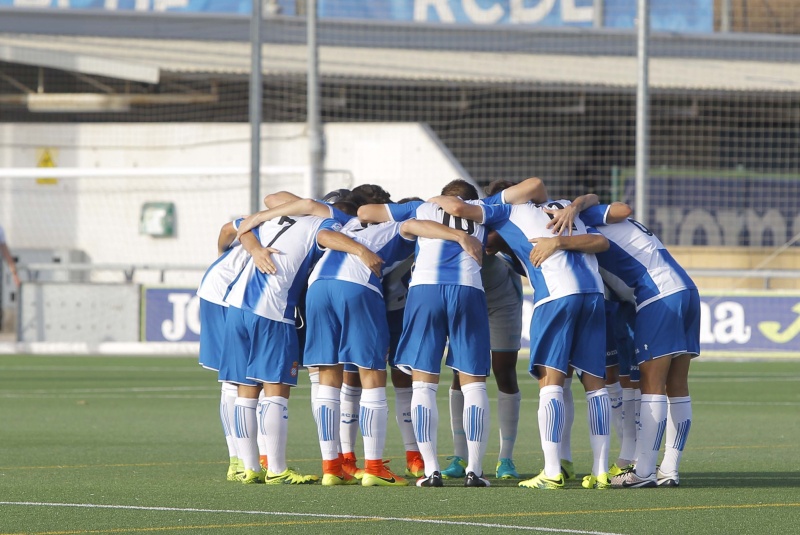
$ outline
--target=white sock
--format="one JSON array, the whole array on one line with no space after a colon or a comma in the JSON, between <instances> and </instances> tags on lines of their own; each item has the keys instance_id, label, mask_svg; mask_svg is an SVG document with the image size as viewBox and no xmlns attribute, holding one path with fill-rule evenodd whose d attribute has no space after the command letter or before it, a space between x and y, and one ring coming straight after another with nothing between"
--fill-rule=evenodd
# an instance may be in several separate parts
<instances>
[{"instance_id":1,"label":"white sock","mask_svg":"<svg viewBox=\"0 0 800 535\"><path fill-rule=\"evenodd\" d=\"M468 450L468 462L465 472L472 472L479 476L483 475L482 463L487 447L490 428L490 412L489 401L485 382L474 382L461 387L464 400L463 420L466 424L464 429Z\"/></svg>"},{"instance_id":2,"label":"white sock","mask_svg":"<svg viewBox=\"0 0 800 535\"><path fill-rule=\"evenodd\" d=\"M266 450L269 463L269 473L279 474L285 471L287 467L286 460L286 447L288 432L288 399L280 396L269 396L259 402L259 425L266 438Z\"/></svg>"},{"instance_id":3,"label":"white sock","mask_svg":"<svg viewBox=\"0 0 800 535\"><path fill-rule=\"evenodd\" d=\"M564 420L562 439L560 450L560 458L572 462L571 437L571 433L574 421L574 415L575 411L574 400L571 387L572 385L572 378L566 378L563 388Z\"/></svg>"},{"instance_id":4,"label":"white sock","mask_svg":"<svg viewBox=\"0 0 800 535\"><path fill-rule=\"evenodd\" d=\"M266 436L263 432L260 425L257 426L258 430L257 437L257 445L259 453L259 456L266 456ZM263 400L265 396L263 389L259 393L259 407L262 399Z\"/></svg>"},{"instance_id":5,"label":"white sock","mask_svg":"<svg viewBox=\"0 0 800 535\"><path fill-rule=\"evenodd\" d=\"M538 419L542 449L545 463L544 472L547 477L556 478L561 472L560 458L561 444L565 422L565 411L563 390L562 386L552 385L541 388L539 394L539 400Z\"/></svg>"},{"instance_id":6,"label":"white sock","mask_svg":"<svg viewBox=\"0 0 800 535\"><path fill-rule=\"evenodd\" d=\"M622 394L623 422L623 432L619 457L617 464L621 468L630 463L635 459L636 440L637 432L637 422L635 405L635 391L631 388L624 388Z\"/></svg>"},{"instance_id":7,"label":"white sock","mask_svg":"<svg viewBox=\"0 0 800 535\"><path fill-rule=\"evenodd\" d=\"M360 400L362 388L349 385L343 384L341 388L340 399L340 410L341 414L340 431L340 443L342 453L351 453L355 451L356 438L359 431L359 424Z\"/></svg>"},{"instance_id":8,"label":"white sock","mask_svg":"<svg viewBox=\"0 0 800 535\"><path fill-rule=\"evenodd\" d=\"M236 439L234 427L235 417L235 402L237 395L238 389L237 385L224 381L221 385L220 412L220 417L228 450L229 457L238 458L238 453L236 447Z\"/></svg>"},{"instance_id":9,"label":"white sock","mask_svg":"<svg viewBox=\"0 0 800 535\"><path fill-rule=\"evenodd\" d=\"M339 429L340 401L340 389L335 387L320 384L315 401L313 413L317 428L321 454L323 460L333 460L338 458L339 443L340 435Z\"/></svg>"},{"instance_id":10,"label":"white sock","mask_svg":"<svg viewBox=\"0 0 800 535\"><path fill-rule=\"evenodd\" d=\"M388 406L385 386L377 388L363 389L361 396L361 404L359 420L361 432L363 439L365 456L365 460L382 460L384 451L388 418Z\"/></svg>"},{"instance_id":11,"label":"white sock","mask_svg":"<svg viewBox=\"0 0 800 535\"><path fill-rule=\"evenodd\" d=\"M608 392L611 410L611 417L612 425L620 442L622 441L623 434L624 432L622 420L622 388L619 382L614 383L606 386Z\"/></svg>"},{"instance_id":12,"label":"white sock","mask_svg":"<svg viewBox=\"0 0 800 535\"><path fill-rule=\"evenodd\" d=\"M310 392L310 400L313 413L313 405L316 399L317 394L319 386L319 371L309 371L309 377L311 389Z\"/></svg>"},{"instance_id":13,"label":"white sock","mask_svg":"<svg viewBox=\"0 0 800 535\"><path fill-rule=\"evenodd\" d=\"M586 393L588 422L590 435L590 443L593 455L592 475L598 475L608 472L608 454L610 446L610 435L611 405L607 390L604 388Z\"/></svg>"},{"instance_id":14,"label":"white sock","mask_svg":"<svg viewBox=\"0 0 800 535\"><path fill-rule=\"evenodd\" d=\"M449 392L450 426L453 439L454 451L454 455L466 460L468 457L468 452L467 441L463 423L464 401L464 395L462 390L455 390L450 387Z\"/></svg>"},{"instance_id":15,"label":"white sock","mask_svg":"<svg viewBox=\"0 0 800 535\"><path fill-rule=\"evenodd\" d=\"M670 473L678 471L685 444L690 430L692 418L692 413L691 398L687 396L685 397L669 397L667 411L668 416L665 437L665 452L661 467L662 473Z\"/></svg>"},{"instance_id":16,"label":"white sock","mask_svg":"<svg viewBox=\"0 0 800 535\"><path fill-rule=\"evenodd\" d=\"M641 405L641 426L637 441L636 456L636 474L640 476L645 477L655 473L657 459L666 426L667 416L667 399L666 395L642 394Z\"/></svg>"},{"instance_id":17,"label":"white sock","mask_svg":"<svg viewBox=\"0 0 800 535\"><path fill-rule=\"evenodd\" d=\"M237 450L240 458L244 464L244 468L253 471L260 471L259 457L257 446L257 424L256 407L258 403L257 399L237 397L235 401L235 430L237 446Z\"/></svg>"},{"instance_id":18,"label":"white sock","mask_svg":"<svg viewBox=\"0 0 800 535\"><path fill-rule=\"evenodd\" d=\"M513 459L513 452L516 440L519 423L521 399L521 392L510 394L498 392L497 396L497 411L499 423L500 441L500 448L499 459Z\"/></svg>"},{"instance_id":19,"label":"white sock","mask_svg":"<svg viewBox=\"0 0 800 535\"><path fill-rule=\"evenodd\" d=\"M440 471L437 453L438 410L436 402L436 394L439 384L414 381L412 385L413 391L411 405L412 421L414 428L416 440L425 465L425 475L429 476L435 471Z\"/></svg>"},{"instance_id":20,"label":"white sock","mask_svg":"<svg viewBox=\"0 0 800 535\"><path fill-rule=\"evenodd\" d=\"M395 388L395 413L396 421L400 430L405 450L406 451L419 451L414 434L414 430L411 417L411 402L413 389L409 387L407 388Z\"/></svg>"}]
</instances>

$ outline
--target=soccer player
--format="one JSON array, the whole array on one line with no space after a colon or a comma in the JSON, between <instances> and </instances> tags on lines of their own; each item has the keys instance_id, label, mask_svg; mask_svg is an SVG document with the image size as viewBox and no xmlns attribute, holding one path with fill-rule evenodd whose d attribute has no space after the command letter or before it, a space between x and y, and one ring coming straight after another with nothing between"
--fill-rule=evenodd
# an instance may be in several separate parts
<instances>
[{"instance_id":1,"label":"soccer player","mask_svg":"<svg viewBox=\"0 0 800 535\"><path fill-rule=\"evenodd\" d=\"M609 250L597 256L605 282L620 298L636 304L634 335L636 359L639 366L641 395L640 424L636 447L636 464L612 478L612 487L641 488L679 485L679 465L691 425L692 411L688 385L688 373L691 359L699 355L700 300L696 286L686 272L674 259L655 235L640 223L629 218L613 224L613 210L622 203L589 207L579 217L596 228L612 243ZM666 435L666 449L663 461L657 471L656 464L662 440Z\"/></svg>"},{"instance_id":2,"label":"soccer player","mask_svg":"<svg viewBox=\"0 0 800 535\"><path fill-rule=\"evenodd\" d=\"M530 374L539 380L539 423L545 467L536 477L519 483L520 487L547 489L563 488L564 482L560 458L564 421L564 384L570 366L578 371L586 392L591 445L594 457L591 488L608 488L609 401L604 382L605 370L605 333L602 284L593 254L608 247L608 241L598 234L589 234L581 222L577 221L572 236L553 236L549 210L569 204L569 200L548 203L551 209L528 202L524 204L502 204L504 216L502 222L488 225L497 230L524 266L533 287L534 310L531 325L531 351ZM437 198L433 199L454 216L482 222L482 215L472 206L455 199ZM528 188L541 181L529 179L483 201L521 202L530 197Z\"/></svg>"},{"instance_id":3,"label":"soccer player","mask_svg":"<svg viewBox=\"0 0 800 535\"><path fill-rule=\"evenodd\" d=\"M344 472L336 457L335 428L343 364L356 365L363 385L359 420L365 449L365 466L362 486L393 486L406 485L407 481L388 470L382 459L388 414L386 399L386 357L389 344L389 334L379 278L370 274L352 255L363 247L378 254L384 263L375 275L390 271L402 263L413 253L416 234L456 241L474 256L480 255L481 243L465 234L432 222L411 220L404 223L389 222L352 230L352 237L360 246L343 248L332 244L311 275L307 302L310 342L307 351L308 361L320 367L320 388L315 409L324 466L323 484L337 485L348 482L349 475Z\"/></svg>"},{"instance_id":4,"label":"soccer player","mask_svg":"<svg viewBox=\"0 0 800 535\"><path fill-rule=\"evenodd\" d=\"M497 232L490 232L487 236L486 254L481 267L481 278L487 300L490 334L492 369L498 388L497 415L499 421L500 449L495 474L498 479L519 479L513 459L513 453L519 422L521 395L517 380L516 367L520 345L522 322L522 286L520 274L521 266L505 252L513 254ZM454 455L447 458L452 461L442 472L442 478L465 478L467 447L463 423L463 401L458 374L454 372L449 394L451 426L454 446ZM500 180L491 183L486 189L487 195L492 195L514 184Z\"/></svg>"},{"instance_id":5,"label":"soccer player","mask_svg":"<svg viewBox=\"0 0 800 535\"><path fill-rule=\"evenodd\" d=\"M489 481L483 476L482 461L488 439L489 411L485 381L491 364L486 299L480 278L480 262L452 243L444 240L421 237L418 241L414 269L410 282L402 335L398 344L396 363L401 370L411 373L413 384L411 408L416 441L424 461L425 475L417 481L417 486L438 487L443 485L437 454L438 409L436 403L442 356L448 339L453 351L446 359L446 365L459 371L464 399L468 456L465 487L489 487ZM359 208L359 219L371 221L417 219L437 222L465 232L483 242L486 233L483 225L451 217L433 203L407 203L403 205L387 205L389 212L368 214L365 207ZM442 196L460 196L471 202L477 202L478 196L474 186L462 180L455 180L443 187ZM483 217L485 209L487 221L493 221L492 207L477 207Z\"/></svg>"},{"instance_id":6,"label":"soccer player","mask_svg":"<svg viewBox=\"0 0 800 535\"><path fill-rule=\"evenodd\" d=\"M248 250L253 252L254 260L261 270L275 271L269 255L276 250L262 248L255 237L249 233L243 236L244 246L236 238L237 229L242 220L227 223L221 228L217 244L219 257L206 271L196 292L200 300L200 318L201 324L199 362L202 367L218 372L220 360L225 351L223 343L225 327L225 318L228 305L224 300L228 286L239 274L250 257ZM222 382L219 414L228 448L230 461L227 476L228 481L238 481L245 473L237 452L235 436L233 431L234 417L234 406L238 388L234 383Z\"/></svg>"},{"instance_id":7,"label":"soccer player","mask_svg":"<svg viewBox=\"0 0 800 535\"><path fill-rule=\"evenodd\" d=\"M304 217L282 217L276 221L267 221L252 230L263 246L276 248L280 253L272 256L276 268L273 274L263 273L249 260L238 278L231 284L225 300L230 306L226 319L225 344L229 351L220 366L220 379L239 385L236 403L236 430L238 449L245 463L244 483L291 484L309 483L317 480L316 476L302 475L287 467L285 453L288 424L288 400L291 387L296 385L299 365L299 351L294 318L298 297L307 281L307 275L324 251L317 237L323 229L337 232L342 226L332 219L308 216ZM256 425L260 426L266 436L269 467L265 474L259 468L255 439ZM263 385L264 400L257 400Z\"/></svg>"}]
</instances>

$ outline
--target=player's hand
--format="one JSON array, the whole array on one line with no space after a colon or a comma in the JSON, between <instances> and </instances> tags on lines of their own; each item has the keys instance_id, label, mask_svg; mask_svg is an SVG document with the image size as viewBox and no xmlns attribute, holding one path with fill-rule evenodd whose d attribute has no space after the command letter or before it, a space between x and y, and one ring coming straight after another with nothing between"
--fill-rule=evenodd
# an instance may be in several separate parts
<instances>
[{"instance_id":1,"label":"player's hand","mask_svg":"<svg viewBox=\"0 0 800 535\"><path fill-rule=\"evenodd\" d=\"M552 228L554 234L559 235L565 234L571 237L574 227L574 222L578 212L577 211L574 205L569 205L561 209L553 210L545 207L544 211L551 216L551 221L547 222L546 228Z\"/></svg>"},{"instance_id":2,"label":"player's hand","mask_svg":"<svg viewBox=\"0 0 800 535\"><path fill-rule=\"evenodd\" d=\"M255 265L260 272L266 274L274 274L278 271L272 260L272 254L281 254L279 250L269 247L262 247L253 251L252 255Z\"/></svg>"},{"instance_id":3,"label":"player's hand","mask_svg":"<svg viewBox=\"0 0 800 535\"><path fill-rule=\"evenodd\" d=\"M483 256L483 246L481 241L473 236L464 233L462 238L459 239L459 243L465 252L477 262L478 264L482 266Z\"/></svg>"},{"instance_id":4,"label":"player's hand","mask_svg":"<svg viewBox=\"0 0 800 535\"><path fill-rule=\"evenodd\" d=\"M530 263L537 268L541 267L543 262L559 249L558 244L560 240L556 237L551 238L534 238L527 241L535 245L529 255Z\"/></svg>"},{"instance_id":5,"label":"player's hand","mask_svg":"<svg viewBox=\"0 0 800 535\"><path fill-rule=\"evenodd\" d=\"M367 267L379 278L382 276L382 266L384 262L380 256L366 248L363 248L357 255L362 262Z\"/></svg>"}]
</instances>

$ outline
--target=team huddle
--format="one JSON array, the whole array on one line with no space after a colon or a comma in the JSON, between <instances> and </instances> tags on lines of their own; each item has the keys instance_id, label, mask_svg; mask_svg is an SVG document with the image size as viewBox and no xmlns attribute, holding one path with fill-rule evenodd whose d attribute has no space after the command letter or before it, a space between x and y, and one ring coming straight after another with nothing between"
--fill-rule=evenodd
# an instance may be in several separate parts
<instances>
[{"instance_id":1,"label":"team huddle","mask_svg":"<svg viewBox=\"0 0 800 535\"><path fill-rule=\"evenodd\" d=\"M224 225L218 240L219 257L204 274L198 290L201 320L200 365L218 372L222 388L220 415L230 457L227 479L244 483L398 486L442 487L445 480L461 480L466 487L490 487L483 465L490 426L490 405L485 382L491 371L497 383L500 450L494 477L520 480L513 458L522 398L515 371L522 327L522 275L533 288L529 372L539 383L538 424L545 466L535 477L518 482L524 488L557 489L576 476L570 451L574 409L571 386L575 374L585 387L593 469L580 483L586 489L679 486L679 465L692 420L688 375L690 360L699 354L700 301L696 286L651 231L630 217L631 209L621 202L603 206L593 193L570 200L551 200L542 181L532 177L517 184L499 180L489 185L484 199L470 183L456 179L429 201L412 198L393 203L382 187L371 185L333 191L319 202L280 192L265 197L266 210ZM312 406L322 456L322 478L287 467L288 399L302 366L310 371ZM437 434L439 416L436 399L443 362L454 371L449 396L454 451L446 468L439 465ZM391 470L383 458L389 415L386 391L389 377L395 392L395 416L406 450L405 478ZM609 466L610 433L613 426L620 439L620 453ZM364 467L358 468L354 446L359 430L363 439ZM663 440L667 441L663 459L656 465Z\"/></svg>"}]
</instances>

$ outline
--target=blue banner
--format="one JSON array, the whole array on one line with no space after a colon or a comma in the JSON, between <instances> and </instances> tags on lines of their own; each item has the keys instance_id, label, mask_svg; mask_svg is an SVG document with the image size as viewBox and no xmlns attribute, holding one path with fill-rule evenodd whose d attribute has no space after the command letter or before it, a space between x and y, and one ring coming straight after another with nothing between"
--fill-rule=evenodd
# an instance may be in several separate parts
<instances>
[{"instance_id":1,"label":"blue banner","mask_svg":"<svg viewBox=\"0 0 800 535\"><path fill-rule=\"evenodd\" d=\"M196 289L176 288L143 288L142 295L142 306L143 316L141 322L141 340L149 342L194 342L199 341L200 328L199 307L199 299L196 295Z\"/></svg>"},{"instance_id":2,"label":"blue banner","mask_svg":"<svg viewBox=\"0 0 800 535\"><path fill-rule=\"evenodd\" d=\"M701 353L705 351L712 356L716 354L736 356L785 357L800 357L800 293L795 292L790 295L782 295L772 292L754 292L745 294L739 293L712 295L705 293L701 296Z\"/></svg>"},{"instance_id":3,"label":"blue banner","mask_svg":"<svg viewBox=\"0 0 800 535\"><path fill-rule=\"evenodd\" d=\"M595 18L593 0L342 0L318 0L318 13L321 18L359 20L456 24L483 24L490 25L505 24L556 27L591 27ZM118 11L251 14L251 0L0 0L0 6L32 7L49 9L88 9ZM651 28L658 30L685 32L713 32L713 0L687 0L677 3L672 0L651 0ZM634 29L637 0L605 0L603 14L604 27ZM289 16L299 15L297 0L274 0L265 4L265 12Z\"/></svg>"},{"instance_id":4,"label":"blue banner","mask_svg":"<svg viewBox=\"0 0 800 535\"><path fill-rule=\"evenodd\" d=\"M648 181L648 227L667 245L686 245L776 247L787 243L800 229L800 175L762 175L743 172L714 172L657 170L650 173ZM632 172L623 177L617 198L633 206L635 199L635 183Z\"/></svg>"}]
</instances>

